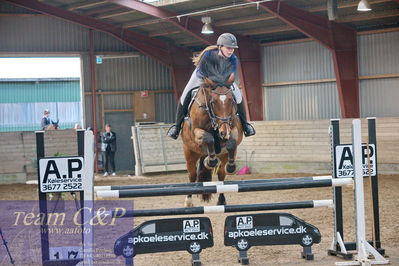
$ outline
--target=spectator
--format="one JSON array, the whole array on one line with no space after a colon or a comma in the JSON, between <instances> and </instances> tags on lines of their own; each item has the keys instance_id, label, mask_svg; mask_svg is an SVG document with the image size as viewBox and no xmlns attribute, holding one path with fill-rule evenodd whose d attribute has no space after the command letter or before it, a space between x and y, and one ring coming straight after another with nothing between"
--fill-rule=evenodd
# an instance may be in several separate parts
<instances>
[{"instance_id":1,"label":"spectator","mask_svg":"<svg viewBox=\"0 0 399 266\"><path fill-rule=\"evenodd\" d=\"M45 108L43 117L41 121L41 127L44 131L48 125L52 124L52 122L50 118L49 119L50 112L47 108L46 110Z\"/></svg>"},{"instance_id":2,"label":"spectator","mask_svg":"<svg viewBox=\"0 0 399 266\"><path fill-rule=\"evenodd\" d=\"M109 162L111 164L112 172L112 176L116 176L115 169L115 160L114 160L117 147L116 146L116 136L115 132L112 132L112 129L110 124L106 124L105 126L105 130L106 131L101 134L101 140L102 144L101 146L101 150L103 154L103 163L105 171L103 176L108 176L109 170L109 165L108 167Z\"/></svg>"},{"instance_id":3,"label":"spectator","mask_svg":"<svg viewBox=\"0 0 399 266\"><path fill-rule=\"evenodd\" d=\"M79 123L75 123L74 128L75 130L79 129L83 129L82 128Z\"/></svg>"}]
</instances>

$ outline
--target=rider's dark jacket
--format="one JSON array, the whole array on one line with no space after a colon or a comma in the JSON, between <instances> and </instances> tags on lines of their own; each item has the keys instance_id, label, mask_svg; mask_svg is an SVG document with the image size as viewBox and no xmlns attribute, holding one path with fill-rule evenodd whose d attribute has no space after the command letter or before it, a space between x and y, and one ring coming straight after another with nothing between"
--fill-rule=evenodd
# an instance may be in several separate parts
<instances>
[{"instance_id":1,"label":"rider's dark jacket","mask_svg":"<svg viewBox=\"0 0 399 266\"><path fill-rule=\"evenodd\" d=\"M52 123L51 119L48 117L43 116L42 120L41 121L41 127L43 130L49 125Z\"/></svg>"},{"instance_id":2,"label":"rider's dark jacket","mask_svg":"<svg viewBox=\"0 0 399 266\"><path fill-rule=\"evenodd\" d=\"M219 52L220 51L217 49L206 51L203 55L197 67L196 68L196 73L197 77L202 78L200 79L204 78L204 76L201 72L200 70L201 68L201 64L207 60L207 58L212 54L210 53L214 53L218 54ZM235 54L232 54L232 56L228 58L226 58L222 56L220 56L221 60L229 60L232 65L232 71L236 74L238 62L238 60Z\"/></svg>"}]
</instances>

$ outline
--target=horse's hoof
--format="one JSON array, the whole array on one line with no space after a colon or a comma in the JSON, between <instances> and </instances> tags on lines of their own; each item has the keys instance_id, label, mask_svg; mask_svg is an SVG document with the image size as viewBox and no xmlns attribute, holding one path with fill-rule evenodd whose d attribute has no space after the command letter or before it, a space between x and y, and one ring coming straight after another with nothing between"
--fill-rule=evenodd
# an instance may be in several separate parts
<instances>
[{"instance_id":1,"label":"horse's hoof","mask_svg":"<svg viewBox=\"0 0 399 266\"><path fill-rule=\"evenodd\" d=\"M222 201L218 200L217 205L226 205L226 201L224 200Z\"/></svg>"},{"instance_id":2,"label":"horse's hoof","mask_svg":"<svg viewBox=\"0 0 399 266\"><path fill-rule=\"evenodd\" d=\"M190 199L186 199L184 203L184 205L185 207L190 208L194 206L194 205L191 198Z\"/></svg>"},{"instance_id":3,"label":"horse's hoof","mask_svg":"<svg viewBox=\"0 0 399 266\"><path fill-rule=\"evenodd\" d=\"M194 207L194 205L191 201L191 203L187 203L187 201L184 205L184 207L189 208Z\"/></svg>"},{"instance_id":4,"label":"horse's hoof","mask_svg":"<svg viewBox=\"0 0 399 266\"><path fill-rule=\"evenodd\" d=\"M235 163L231 164L227 163L225 167L226 172L229 174L234 174L236 171L236 165Z\"/></svg>"},{"instance_id":5,"label":"horse's hoof","mask_svg":"<svg viewBox=\"0 0 399 266\"><path fill-rule=\"evenodd\" d=\"M219 164L220 161L216 156L215 159L210 159L209 155L208 157L206 157L204 161L204 165L208 170L212 170L213 169Z\"/></svg>"}]
</instances>

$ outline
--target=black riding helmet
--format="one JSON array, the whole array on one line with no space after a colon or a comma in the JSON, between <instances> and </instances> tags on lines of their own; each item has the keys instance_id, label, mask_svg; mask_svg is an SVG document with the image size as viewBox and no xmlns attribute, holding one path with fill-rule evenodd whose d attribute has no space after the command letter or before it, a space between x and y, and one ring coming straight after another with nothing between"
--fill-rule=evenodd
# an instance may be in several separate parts
<instances>
[{"instance_id":1,"label":"black riding helmet","mask_svg":"<svg viewBox=\"0 0 399 266\"><path fill-rule=\"evenodd\" d=\"M231 48L239 48L238 45L237 39L236 38L233 34L229 33L224 33L220 35L217 40L217 46L223 46Z\"/></svg>"}]
</instances>

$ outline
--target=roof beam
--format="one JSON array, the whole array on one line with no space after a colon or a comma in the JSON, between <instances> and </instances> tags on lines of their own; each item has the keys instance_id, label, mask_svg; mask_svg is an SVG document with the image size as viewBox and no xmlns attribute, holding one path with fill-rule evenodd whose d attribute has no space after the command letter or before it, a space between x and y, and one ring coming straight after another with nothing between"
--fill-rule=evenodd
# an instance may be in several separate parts
<instances>
[{"instance_id":1,"label":"roof beam","mask_svg":"<svg viewBox=\"0 0 399 266\"><path fill-rule=\"evenodd\" d=\"M262 46L272 46L286 44L299 43L310 42L314 41L313 39L307 37L303 38L295 39L279 41L265 42L260 45ZM374 30L358 31L357 34L359 36L364 35L368 35L382 33L393 32L397 32L399 31L399 27L393 27L391 28L386 28Z\"/></svg>"},{"instance_id":2,"label":"roof beam","mask_svg":"<svg viewBox=\"0 0 399 266\"><path fill-rule=\"evenodd\" d=\"M269 14L264 14L257 16L246 16L237 18L222 20L212 23L217 26L224 26L255 22L261 21L265 21L273 19L276 19L276 16ZM149 20L144 22L140 21L127 22L122 26L125 28L131 28L136 27L158 23L158 20ZM327 11L327 4L319 5L318 6L303 8L302 9L312 13ZM347 2L342 2L338 3L338 8L341 9L357 7L359 1L355 1ZM253 6L243 6L239 7L211 12L213 13L230 11L234 9L242 9L253 8ZM384 3L392 1L399 1L399 0L374 0L369 2L373 5L376 4Z\"/></svg>"},{"instance_id":3,"label":"roof beam","mask_svg":"<svg viewBox=\"0 0 399 266\"><path fill-rule=\"evenodd\" d=\"M97 15L112 11L123 9L119 6L118 6L112 5L114 6L108 7L97 9L90 10L85 12L84 14L88 16Z\"/></svg>"},{"instance_id":4,"label":"roof beam","mask_svg":"<svg viewBox=\"0 0 399 266\"><path fill-rule=\"evenodd\" d=\"M128 30L124 30L117 26L86 16L75 13L40 2L36 0L4 0L4 1L48 15L59 18L82 25L83 26L108 33L121 40L143 53L147 55L152 56L161 61L167 65L170 65L170 60L168 60L168 51L164 48L168 46L164 41L152 39L144 35Z\"/></svg>"},{"instance_id":5,"label":"roof beam","mask_svg":"<svg viewBox=\"0 0 399 266\"><path fill-rule=\"evenodd\" d=\"M216 43L216 35L223 33L215 28L215 35L205 35L201 34L202 22L188 17L183 17L179 19L175 18L178 14L172 11L151 5L140 1L134 0L109 0L107 1L130 9L135 10L154 17L168 21L172 23L181 29L181 30L190 34L194 37L203 41L208 44L212 44Z\"/></svg>"},{"instance_id":6,"label":"roof beam","mask_svg":"<svg viewBox=\"0 0 399 266\"><path fill-rule=\"evenodd\" d=\"M117 12L107 13L109 14L103 14L96 17L97 18L102 19L111 18L124 15L133 14L138 12L131 10L121 10Z\"/></svg>"},{"instance_id":7,"label":"roof beam","mask_svg":"<svg viewBox=\"0 0 399 266\"><path fill-rule=\"evenodd\" d=\"M366 21L378 19L392 17L399 17L399 10L389 10L378 12L360 13L360 14L344 16L338 19L337 22L344 23L349 23L353 22ZM282 25L284 26L266 27L250 30L242 30L236 32L247 35L249 36L254 35L262 35L267 34L287 32L295 30L292 26L288 25ZM160 33L156 36L161 36L162 34Z\"/></svg>"},{"instance_id":8,"label":"roof beam","mask_svg":"<svg viewBox=\"0 0 399 266\"><path fill-rule=\"evenodd\" d=\"M247 49L239 49L237 52L241 66L240 71L244 94L247 100L250 118L253 120L263 120L263 99L258 95L262 95L261 76L260 72L261 64L260 59L261 55L260 50L260 45L258 42L243 36L237 36L239 44ZM183 31L209 45L216 43L217 37L224 32L221 28L213 27L215 34L211 35L207 35L201 34L203 23L196 19L191 18L187 16L177 18L178 14L168 10L135 0L108 0L108 1L155 17L172 23ZM249 92L246 88L250 88Z\"/></svg>"},{"instance_id":9,"label":"roof beam","mask_svg":"<svg viewBox=\"0 0 399 266\"><path fill-rule=\"evenodd\" d=\"M262 14L254 16L246 16L230 19L223 20L217 21L214 23L213 24L217 26L224 26L235 25L239 24L256 22L263 21L271 20L276 19L276 17L272 15L262 13Z\"/></svg>"},{"instance_id":10,"label":"roof beam","mask_svg":"<svg viewBox=\"0 0 399 266\"><path fill-rule=\"evenodd\" d=\"M172 74L174 78L175 92L176 96L182 92L177 89L183 89L189 78L192 70L192 64L190 59L191 53L188 49L170 44L161 40L154 39L144 35L128 30L122 28L90 17L78 14L40 2L36 0L3 0L3 1L51 16L82 25L82 26L107 33L124 42L144 54L154 58L172 69Z\"/></svg>"},{"instance_id":11,"label":"roof beam","mask_svg":"<svg viewBox=\"0 0 399 266\"><path fill-rule=\"evenodd\" d=\"M396 9L392 10L388 10L377 12L373 12L361 13L354 15L348 15L340 18L339 17L337 21L342 23L346 23L362 21L367 21L377 19L393 17L399 17L399 9Z\"/></svg>"},{"instance_id":12,"label":"roof beam","mask_svg":"<svg viewBox=\"0 0 399 266\"><path fill-rule=\"evenodd\" d=\"M354 29L308 12L291 6L278 0L268 2L264 2L259 4L261 8L274 15L292 27L320 43L331 51L332 55L341 110L341 114L343 118L356 118L360 116L359 89L358 63L357 60L357 37ZM244 0L247 2L254 2L257 0Z\"/></svg>"},{"instance_id":13,"label":"roof beam","mask_svg":"<svg viewBox=\"0 0 399 266\"><path fill-rule=\"evenodd\" d=\"M70 11L71 11L79 9L87 8L95 6L101 5L107 2L108 1L98 1L94 0L92 1L85 1L70 5L65 8Z\"/></svg>"}]
</instances>

